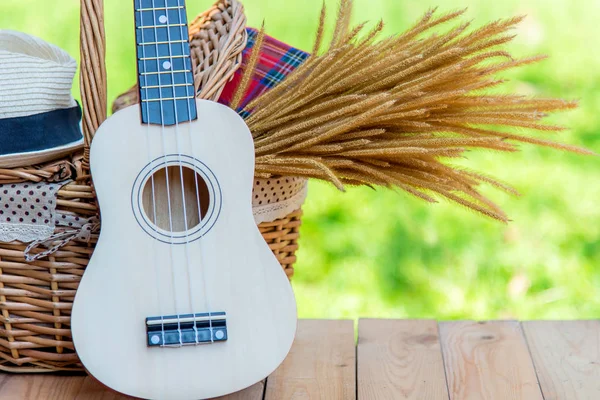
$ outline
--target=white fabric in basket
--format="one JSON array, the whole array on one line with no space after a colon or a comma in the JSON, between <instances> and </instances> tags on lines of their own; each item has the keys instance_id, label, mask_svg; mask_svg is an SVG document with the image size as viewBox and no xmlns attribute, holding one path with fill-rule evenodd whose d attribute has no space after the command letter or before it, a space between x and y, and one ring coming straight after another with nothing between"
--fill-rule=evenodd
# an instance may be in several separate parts
<instances>
[{"instance_id":1,"label":"white fabric in basket","mask_svg":"<svg viewBox=\"0 0 600 400\"><path fill-rule=\"evenodd\" d=\"M53 234L55 227L55 218L57 201L56 194L63 183L36 183L29 182L14 184L0 184L0 242L7 242L18 241L24 243L46 239Z\"/></svg>"},{"instance_id":2,"label":"white fabric in basket","mask_svg":"<svg viewBox=\"0 0 600 400\"><path fill-rule=\"evenodd\" d=\"M283 218L292 212L300 209L306 198L307 194L307 180L303 178L287 177L278 177L270 179L256 179L253 191L253 212L256 223L271 222Z\"/></svg>"}]
</instances>

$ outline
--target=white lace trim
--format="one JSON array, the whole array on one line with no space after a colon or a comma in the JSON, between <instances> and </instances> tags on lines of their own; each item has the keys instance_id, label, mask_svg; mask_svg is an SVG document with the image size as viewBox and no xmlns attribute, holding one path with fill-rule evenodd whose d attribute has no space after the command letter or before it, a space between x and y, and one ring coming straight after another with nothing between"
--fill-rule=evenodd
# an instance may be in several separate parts
<instances>
[{"instance_id":1,"label":"white lace trim","mask_svg":"<svg viewBox=\"0 0 600 400\"><path fill-rule=\"evenodd\" d=\"M300 191L290 198L286 200L270 204L253 207L253 212L256 224L259 224L265 222L272 222L278 219L283 218L290 213L300 208L306 199L308 191L308 187L306 183Z\"/></svg>"},{"instance_id":2,"label":"white lace trim","mask_svg":"<svg viewBox=\"0 0 600 400\"><path fill-rule=\"evenodd\" d=\"M17 224L4 223L0 225L0 242L9 243L15 241L26 243L41 239L50 237L54 231L54 227L41 225Z\"/></svg>"}]
</instances>

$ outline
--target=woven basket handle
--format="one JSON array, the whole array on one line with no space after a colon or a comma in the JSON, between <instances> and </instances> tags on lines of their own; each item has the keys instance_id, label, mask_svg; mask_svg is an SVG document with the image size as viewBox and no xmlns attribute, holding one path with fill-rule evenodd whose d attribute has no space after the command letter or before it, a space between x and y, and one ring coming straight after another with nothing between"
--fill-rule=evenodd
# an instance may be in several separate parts
<instances>
[{"instance_id":1,"label":"woven basket handle","mask_svg":"<svg viewBox=\"0 0 600 400\"><path fill-rule=\"evenodd\" d=\"M89 162L89 147L93 137L98 128L107 117L107 78L105 60L106 50L103 0L81 0L81 15L80 24L81 46L81 62L80 85L83 113L83 119L82 123L85 142L84 164Z\"/></svg>"}]
</instances>

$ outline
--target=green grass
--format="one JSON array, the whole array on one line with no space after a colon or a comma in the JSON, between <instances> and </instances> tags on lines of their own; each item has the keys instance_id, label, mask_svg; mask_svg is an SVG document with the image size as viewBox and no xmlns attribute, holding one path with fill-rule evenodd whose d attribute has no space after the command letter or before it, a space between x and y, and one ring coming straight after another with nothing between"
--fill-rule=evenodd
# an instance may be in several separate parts
<instances>
[{"instance_id":1,"label":"green grass","mask_svg":"<svg viewBox=\"0 0 600 400\"><path fill-rule=\"evenodd\" d=\"M488 220L447 202L431 206L398 192L360 188L341 194L325 183L311 183L294 282L301 317L353 318L362 317L503 318L597 318L600 314L600 178L600 159L523 146L520 154L471 153L463 164L496 176L514 185L524 195L516 199L491 190L485 189L507 211L513 220L508 226ZM582 100L580 109L551 119L573 128L560 136L562 142L587 146L600 153L600 59L594 46L600 32L596 16L600 14L600 2L593 0L506 0L498 3L485 0L357 0L356 21L385 19L387 34L401 32L430 7L438 5L445 11L469 6L467 16L478 26L491 20L524 13L528 15L510 49L517 56L546 53L551 59L506 75L511 79L505 90ZM43 1L3 0L0 27L26 31L61 46L74 55L78 55L78 2L74 0L55 0L50 7ZM258 26L264 18L268 33L300 48L310 48L318 17L320 0L287 1L249 0L245 2L251 26ZM106 1L107 46L110 100L133 84L135 73L131 4L126 1ZM187 0L191 15L208 7L210 1ZM336 2L327 1L332 11Z\"/></svg>"}]
</instances>

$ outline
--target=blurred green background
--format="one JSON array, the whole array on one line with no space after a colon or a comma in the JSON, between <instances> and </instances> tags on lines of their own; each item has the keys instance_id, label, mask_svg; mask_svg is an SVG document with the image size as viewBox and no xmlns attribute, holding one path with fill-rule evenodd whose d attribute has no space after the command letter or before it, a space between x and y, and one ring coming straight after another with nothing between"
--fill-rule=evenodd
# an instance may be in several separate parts
<instances>
[{"instance_id":1,"label":"blurred green background","mask_svg":"<svg viewBox=\"0 0 600 400\"><path fill-rule=\"evenodd\" d=\"M513 221L507 225L491 221L446 201L430 206L402 193L358 188L343 194L326 184L312 182L307 202L294 284L301 317L336 318L380 317L453 319L458 318L487 319L495 318L548 319L598 318L600 309L600 159L569 154L523 145L520 154L470 153L464 164L513 184L524 195L517 199L486 188L486 192L506 210ZM429 7L438 6L442 12L468 7L466 16L477 27L492 20L525 13L528 17L517 30L518 38L508 47L516 57L544 53L551 59L504 75L510 79L505 91L582 100L580 109L550 119L572 128L556 139L568 143L586 146L600 153L600 55L598 51L600 4L598 0L508 0L492 2L488 0L356 0L356 22L385 20L387 34L399 33L416 21ZM62 47L78 58L79 0L1 0L0 28L21 30L43 38ZM250 25L257 26L265 19L267 33L302 49L311 49L322 0L283 1L247 0L245 4ZM136 79L131 1L106 0L107 49L110 100L130 87ZM209 7L211 0L187 0L190 17ZM337 2L327 1L332 12Z\"/></svg>"}]
</instances>

